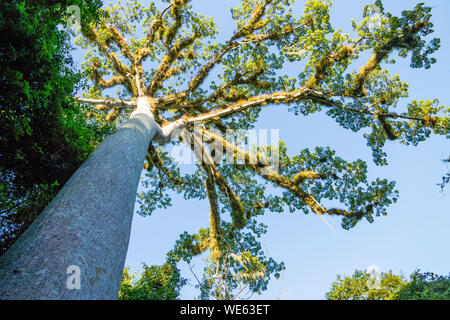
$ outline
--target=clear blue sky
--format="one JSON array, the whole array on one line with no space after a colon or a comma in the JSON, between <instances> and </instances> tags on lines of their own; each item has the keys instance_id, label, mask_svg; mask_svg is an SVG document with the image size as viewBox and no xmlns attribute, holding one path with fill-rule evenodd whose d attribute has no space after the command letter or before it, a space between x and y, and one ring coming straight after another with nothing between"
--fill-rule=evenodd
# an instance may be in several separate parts
<instances>
[{"instance_id":1,"label":"clear blue sky","mask_svg":"<svg viewBox=\"0 0 450 320\"><path fill-rule=\"evenodd\" d=\"M450 270L449 238L450 224L450 186L443 194L437 184L448 169L440 160L450 156L450 143L442 137L435 136L416 147L400 145L396 142L386 143L389 165L384 167L375 166L372 161L371 153L361 132L354 133L338 126L333 120L322 113L307 117L295 116L287 111L287 106L279 105L264 108L256 128L280 129L280 139L285 142L291 155L306 147L329 146L341 157L349 161L363 159L368 163L369 179L379 177L397 181L397 188L400 192L400 201L388 208L388 216L376 218L373 224L363 221L348 232L340 227L340 218L327 217L327 221L334 227L335 233L315 215L305 215L301 212L276 214L268 213L259 220L269 226L269 230L262 240L263 247L275 260L286 262L286 269L281 280L272 280L267 291L260 296L253 295L252 299L323 299L326 292L338 274L351 275L355 269L364 269L371 265L378 265L382 271L390 270L408 275L416 268L446 275ZM140 271L142 262L160 265L182 231L194 233L200 228L208 225L208 201L187 201L174 194L173 207L155 213L150 217L141 217L135 213L126 263L133 271ZM404 9L411 9L419 1L433 7L434 36L441 37L441 48L435 56L439 61L428 70L409 68L409 59L396 59L398 64L388 67L391 73L400 75L402 80L410 83L410 98L423 99L437 98L446 106L450 106L450 32L450 0L433 0L417 1L404 0L400 1L384 1L385 9L397 15ZM333 26L351 33L351 18L360 19L364 5L371 2L360 0L334 0L332 10ZM231 32L229 8L238 1L221 1L193 0L194 7L204 14L213 16L221 31ZM181 299L192 299L198 296L198 290L193 287L196 282L186 265L182 263L180 267L190 284L182 290ZM202 257L193 260L197 275L202 276ZM296 0L296 12L301 14L304 1Z\"/></svg>"}]
</instances>

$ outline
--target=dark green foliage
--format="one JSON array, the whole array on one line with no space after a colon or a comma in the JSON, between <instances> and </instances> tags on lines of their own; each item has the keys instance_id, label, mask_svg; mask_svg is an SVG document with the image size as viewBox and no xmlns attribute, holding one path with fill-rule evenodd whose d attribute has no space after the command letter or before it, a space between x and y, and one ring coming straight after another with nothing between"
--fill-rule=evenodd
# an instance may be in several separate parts
<instances>
[{"instance_id":1,"label":"dark green foliage","mask_svg":"<svg viewBox=\"0 0 450 320\"><path fill-rule=\"evenodd\" d=\"M78 4L89 19L95 16L99 2L90 0L77 1L1 1L0 7L0 97L0 255L4 252L44 208L71 175L93 150L96 144L107 131L94 124L87 124L83 109L70 98L75 91L80 80L80 76L72 67L68 34L60 27L68 4Z\"/></svg>"},{"instance_id":2,"label":"dark green foliage","mask_svg":"<svg viewBox=\"0 0 450 320\"><path fill-rule=\"evenodd\" d=\"M420 272L420 270L416 270L410 277L410 282L403 286L397 293L395 299L400 300L450 300L450 274L446 276L435 274L431 272Z\"/></svg>"},{"instance_id":3,"label":"dark green foliage","mask_svg":"<svg viewBox=\"0 0 450 320\"><path fill-rule=\"evenodd\" d=\"M220 251L220 257L209 256L206 260L203 275L196 287L200 290L199 299L215 299L220 300L239 299L246 295L260 294L267 289L268 283L272 277L279 278L281 273L285 268L285 263L275 261L272 257L268 257L259 239L267 232L267 226L258 222L254 219L249 219L244 229L238 230L233 230L232 223L222 222L221 226ZM202 227L197 234L191 235L186 232L180 235L180 239L176 243L174 249L169 252L167 259L176 263L183 261L189 264L193 257L207 250L209 230Z\"/></svg>"},{"instance_id":4,"label":"dark green foliage","mask_svg":"<svg viewBox=\"0 0 450 320\"><path fill-rule=\"evenodd\" d=\"M180 293L180 289L186 284L186 279L182 278L178 269L172 264L166 263L160 267L155 265L149 266L143 264L144 269L139 279L134 281L135 274L129 274L127 267L124 270L122 281L119 292L119 300L174 300L178 298Z\"/></svg>"}]
</instances>

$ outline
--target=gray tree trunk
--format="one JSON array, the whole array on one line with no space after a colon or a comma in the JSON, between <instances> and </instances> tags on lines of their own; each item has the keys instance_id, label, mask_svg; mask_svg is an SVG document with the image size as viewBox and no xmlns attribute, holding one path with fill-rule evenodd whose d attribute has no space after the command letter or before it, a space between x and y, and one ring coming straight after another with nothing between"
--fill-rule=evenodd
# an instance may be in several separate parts
<instances>
[{"instance_id":1,"label":"gray tree trunk","mask_svg":"<svg viewBox=\"0 0 450 320\"><path fill-rule=\"evenodd\" d=\"M128 246L137 187L148 146L151 140L157 136L161 128L154 122L147 99L140 99L137 109L126 123L121 126L116 133L106 138L96 151L91 155L66 183L62 189L43 212L0 259L0 299L117 299ZM78 269L80 277L78 282Z\"/></svg>"}]
</instances>

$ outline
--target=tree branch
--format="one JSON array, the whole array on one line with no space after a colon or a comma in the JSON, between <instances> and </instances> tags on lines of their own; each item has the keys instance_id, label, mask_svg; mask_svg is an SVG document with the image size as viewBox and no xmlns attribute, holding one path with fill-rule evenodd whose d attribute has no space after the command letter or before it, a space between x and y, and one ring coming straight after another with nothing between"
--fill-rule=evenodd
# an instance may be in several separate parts
<instances>
[{"instance_id":1,"label":"tree branch","mask_svg":"<svg viewBox=\"0 0 450 320\"><path fill-rule=\"evenodd\" d=\"M115 42L120 49L124 57L125 57L132 63L133 63L135 59L124 37L115 27L105 24L106 29L112 33L114 42Z\"/></svg>"},{"instance_id":2,"label":"tree branch","mask_svg":"<svg viewBox=\"0 0 450 320\"><path fill-rule=\"evenodd\" d=\"M234 153L243 155L245 159L247 167L268 181L270 181L281 187L287 189L297 195L304 203L310 207L312 211L320 215L327 213L327 210L323 207L320 204L313 196L305 192L297 185L292 182L289 178L280 175L267 163L269 163L262 154L258 153L256 154L256 158L251 155L247 152L232 144L222 137L211 132L203 128L199 133L210 139L219 140L227 150L231 149Z\"/></svg>"},{"instance_id":3,"label":"tree branch","mask_svg":"<svg viewBox=\"0 0 450 320\"><path fill-rule=\"evenodd\" d=\"M166 80L176 72L172 71L173 72L168 72L174 61L179 58L181 51L188 46L194 42L198 36L198 34L188 38L187 38L176 43L170 51L163 57L161 62L148 88L148 94L153 95L160 87L163 81Z\"/></svg>"},{"instance_id":4,"label":"tree branch","mask_svg":"<svg viewBox=\"0 0 450 320\"><path fill-rule=\"evenodd\" d=\"M137 105L135 100L129 100L113 99L107 98L99 99L95 99L81 98L75 95L74 99L79 102L94 105L102 105L114 107L119 108L133 108Z\"/></svg>"},{"instance_id":5,"label":"tree branch","mask_svg":"<svg viewBox=\"0 0 450 320\"><path fill-rule=\"evenodd\" d=\"M209 153L200 139L193 134L191 136L195 144L200 148L201 152L201 163L202 167L206 170L211 170L215 182L228 199L230 201L231 209L231 214L233 222L233 230L240 229L244 227L246 222L245 219L245 211L239 198L232 188L228 184L226 180L223 177L218 171L214 162ZM198 158L200 156L197 154Z\"/></svg>"},{"instance_id":6,"label":"tree branch","mask_svg":"<svg viewBox=\"0 0 450 320\"><path fill-rule=\"evenodd\" d=\"M127 77L130 73L130 71L127 66L123 65L118 58L114 53L110 51L110 48L105 44L101 44L98 40L98 35L97 31L90 26L85 30L83 30L83 35L90 41L97 46L100 51L106 55L108 59L112 62L116 72L125 77Z\"/></svg>"},{"instance_id":7,"label":"tree branch","mask_svg":"<svg viewBox=\"0 0 450 320\"><path fill-rule=\"evenodd\" d=\"M286 103L299 101L305 98L309 98L309 94L313 91L305 87L303 87L294 91L286 92L277 92L270 94L266 94L253 97L246 100L241 100L229 106L201 114L195 116L187 119L187 123L192 123L198 121L205 122L222 118L226 117L250 108L265 105L269 103Z\"/></svg>"}]
</instances>

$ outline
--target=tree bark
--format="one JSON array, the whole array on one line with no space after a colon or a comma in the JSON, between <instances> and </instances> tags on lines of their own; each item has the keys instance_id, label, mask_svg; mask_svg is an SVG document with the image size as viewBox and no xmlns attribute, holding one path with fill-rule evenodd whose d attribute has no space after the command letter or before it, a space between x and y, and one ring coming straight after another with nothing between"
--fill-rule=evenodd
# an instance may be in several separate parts
<instances>
[{"instance_id":1,"label":"tree bark","mask_svg":"<svg viewBox=\"0 0 450 320\"><path fill-rule=\"evenodd\" d=\"M112 135L106 138L103 142L72 176L53 200L41 214L0 259L0 299L117 299L129 240L136 193L144 160L150 141L159 135L160 128L153 118L150 108L150 100L144 97L138 99L138 108L124 124ZM80 269L80 289L75 288L77 272L72 270L73 266Z\"/></svg>"}]
</instances>

